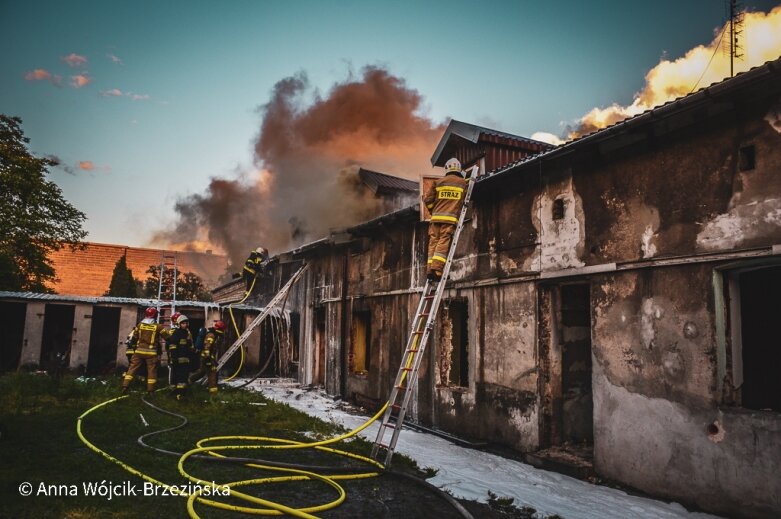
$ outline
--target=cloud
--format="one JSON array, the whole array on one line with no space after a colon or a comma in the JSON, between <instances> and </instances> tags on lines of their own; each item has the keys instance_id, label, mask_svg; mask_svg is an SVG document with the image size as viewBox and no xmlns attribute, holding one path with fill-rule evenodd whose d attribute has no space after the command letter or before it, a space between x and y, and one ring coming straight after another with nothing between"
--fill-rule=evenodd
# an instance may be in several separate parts
<instances>
[{"instance_id":1,"label":"cloud","mask_svg":"<svg viewBox=\"0 0 781 519\"><path fill-rule=\"evenodd\" d=\"M46 155L46 158L54 162L54 166L73 176L75 173L72 167L64 163L58 156L49 154L51 155Z\"/></svg>"},{"instance_id":2,"label":"cloud","mask_svg":"<svg viewBox=\"0 0 781 519\"><path fill-rule=\"evenodd\" d=\"M91 160L86 160L78 162L78 169L85 171L100 171L107 172L111 170L111 168L105 165L101 166L95 165Z\"/></svg>"},{"instance_id":3,"label":"cloud","mask_svg":"<svg viewBox=\"0 0 781 519\"><path fill-rule=\"evenodd\" d=\"M123 61L118 57L115 55L111 53L107 53L106 55L112 62L116 64L123 65Z\"/></svg>"},{"instance_id":4,"label":"cloud","mask_svg":"<svg viewBox=\"0 0 781 519\"><path fill-rule=\"evenodd\" d=\"M100 95L104 97L120 97L124 94L118 89L114 88L106 91L102 91L101 90Z\"/></svg>"},{"instance_id":5,"label":"cloud","mask_svg":"<svg viewBox=\"0 0 781 519\"><path fill-rule=\"evenodd\" d=\"M129 91L126 95L131 99L135 101L142 100L140 101L145 101L150 99L150 96L147 94L138 94L130 92Z\"/></svg>"},{"instance_id":6,"label":"cloud","mask_svg":"<svg viewBox=\"0 0 781 519\"><path fill-rule=\"evenodd\" d=\"M53 75L45 69L36 69L26 73L23 78L28 81L48 81L56 86L60 86L62 79L62 77L58 75Z\"/></svg>"},{"instance_id":7,"label":"cloud","mask_svg":"<svg viewBox=\"0 0 781 519\"><path fill-rule=\"evenodd\" d=\"M559 145L564 143L565 141L559 137L551 133L539 131L531 135L531 139L555 145Z\"/></svg>"},{"instance_id":8,"label":"cloud","mask_svg":"<svg viewBox=\"0 0 781 519\"><path fill-rule=\"evenodd\" d=\"M70 83L73 88L81 88L85 86L91 82L92 78L86 73L83 73L71 76L71 81Z\"/></svg>"},{"instance_id":9,"label":"cloud","mask_svg":"<svg viewBox=\"0 0 781 519\"><path fill-rule=\"evenodd\" d=\"M88 60L85 56L80 55L73 53L62 57L62 61L66 63L72 67L82 67L86 65Z\"/></svg>"},{"instance_id":10,"label":"cloud","mask_svg":"<svg viewBox=\"0 0 781 519\"><path fill-rule=\"evenodd\" d=\"M593 108L578 121L574 128L569 129L569 139L576 138L616 123L724 79L730 76L730 61L729 52L724 52L723 46L729 41L729 29L725 26L716 31L713 40L707 45L700 45L686 52L684 56L673 61L663 59L645 75L645 87L635 95L632 103L626 107L615 103L605 108ZM744 26L738 40L744 49L744 57L734 62L735 74L778 58L781 53L781 5L766 14L762 12L744 12Z\"/></svg>"},{"instance_id":11,"label":"cloud","mask_svg":"<svg viewBox=\"0 0 781 519\"><path fill-rule=\"evenodd\" d=\"M365 67L357 78L350 74L347 80L333 85L325 97L313 91L304 73L280 80L274 87L270 101L260 109L262 119L254 145L256 168L249 172L237 172L235 178L212 178L208 187L196 194L180 198L176 204L177 220L174 229L157 233L155 240L186 248L189 242L210 242L212 249L224 251L239 268L249 249L262 244L273 251L281 251L298 244L325 236L330 229L357 223L377 215L379 202L362 188L357 172L358 166L417 179L421 172L431 172L429 158L444 129L444 125L431 120L423 114L424 97L404 80L379 67Z\"/></svg>"}]
</instances>

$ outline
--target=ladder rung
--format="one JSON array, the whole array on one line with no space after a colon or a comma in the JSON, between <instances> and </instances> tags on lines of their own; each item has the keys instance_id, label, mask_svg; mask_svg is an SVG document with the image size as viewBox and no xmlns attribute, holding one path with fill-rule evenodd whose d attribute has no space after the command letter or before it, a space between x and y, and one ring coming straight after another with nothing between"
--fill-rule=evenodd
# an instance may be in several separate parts
<instances>
[{"instance_id":1,"label":"ladder rung","mask_svg":"<svg viewBox=\"0 0 781 519\"><path fill-rule=\"evenodd\" d=\"M400 371L406 371L408 372L413 371L413 368L409 368L405 367L400 369L402 370Z\"/></svg>"},{"instance_id":2,"label":"ladder rung","mask_svg":"<svg viewBox=\"0 0 781 519\"><path fill-rule=\"evenodd\" d=\"M396 425L389 422L383 425L383 426L387 428L389 428L396 429Z\"/></svg>"},{"instance_id":3,"label":"ladder rung","mask_svg":"<svg viewBox=\"0 0 781 519\"><path fill-rule=\"evenodd\" d=\"M415 349L410 349L406 350L406 353L414 353L420 350L418 349L420 348L413 348Z\"/></svg>"},{"instance_id":4,"label":"ladder rung","mask_svg":"<svg viewBox=\"0 0 781 519\"><path fill-rule=\"evenodd\" d=\"M412 334L417 335L423 334L425 332L423 331L413 331Z\"/></svg>"},{"instance_id":5,"label":"ladder rung","mask_svg":"<svg viewBox=\"0 0 781 519\"><path fill-rule=\"evenodd\" d=\"M380 448L382 448L386 450L390 450L389 446L378 442L378 443L375 444Z\"/></svg>"},{"instance_id":6,"label":"ladder rung","mask_svg":"<svg viewBox=\"0 0 781 519\"><path fill-rule=\"evenodd\" d=\"M407 388L400 385L394 387L398 390L402 390L406 391L407 389Z\"/></svg>"},{"instance_id":7,"label":"ladder rung","mask_svg":"<svg viewBox=\"0 0 781 519\"><path fill-rule=\"evenodd\" d=\"M391 408L396 408L394 409L399 410L401 409L401 405L399 404L393 404L392 403Z\"/></svg>"}]
</instances>

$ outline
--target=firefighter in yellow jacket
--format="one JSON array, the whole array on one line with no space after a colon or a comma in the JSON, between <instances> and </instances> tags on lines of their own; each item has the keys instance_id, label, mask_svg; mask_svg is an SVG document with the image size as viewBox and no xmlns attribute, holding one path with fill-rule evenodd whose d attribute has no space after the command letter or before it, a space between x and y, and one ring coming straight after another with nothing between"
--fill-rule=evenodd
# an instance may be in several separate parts
<instances>
[{"instance_id":1,"label":"firefighter in yellow jacket","mask_svg":"<svg viewBox=\"0 0 781 519\"><path fill-rule=\"evenodd\" d=\"M207 377L208 388L210 393L215 393L218 391L217 382L217 361L218 349L224 337L225 331L227 327L224 321L219 320L213 324L215 325L207 330L203 343L203 348L200 352L200 368L189 377L189 383L192 384L204 375L208 376Z\"/></svg>"},{"instance_id":2,"label":"firefighter in yellow jacket","mask_svg":"<svg viewBox=\"0 0 781 519\"><path fill-rule=\"evenodd\" d=\"M269 253L267 249L263 247L259 247L252 251L244 264L242 275L245 281L246 291L248 292L252 289L258 278L267 275L269 260Z\"/></svg>"},{"instance_id":3,"label":"firefighter in yellow jacket","mask_svg":"<svg viewBox=\"0 0 781 519\"><path fill-rule=\"evenodd\" d=\"M145 317L133 330L130 335L130 341L135 344L135 349L130 361L129 367L123 378L122 393L127 393L130 384L142 364L146 364L147 372L147 392L151 393L154 389L156 381L160 339L165 337L168 333L163 325L156 322L157 312L156 308L150 307L145 310Z\"/></svg>"},{"instance_id":4,"label":"firefighter in yellow jacket","mask_svg":"<svg viewBox=\"0 0 781 519\"><path fill-rule=\"evenodd\" d=\"M441 278L453 235L465 197L468 181L464 178L460 162L456 158L452 158L445 163L446 176L430 184L423 196L423 201L431 214L428 232L429 241L428 243L427 278L433 281L437 281Z\"/></svg>"}]
</instances>

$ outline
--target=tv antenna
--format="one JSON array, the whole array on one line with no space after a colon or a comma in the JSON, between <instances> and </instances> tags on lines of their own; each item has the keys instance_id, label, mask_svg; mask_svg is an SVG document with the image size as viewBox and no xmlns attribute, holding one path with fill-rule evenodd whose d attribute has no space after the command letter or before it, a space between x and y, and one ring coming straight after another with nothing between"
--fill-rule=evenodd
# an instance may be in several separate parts
<instances>
[{"instance_id":1,"label":"tv antenna","mask_svg":"<svg viewBox=\"0 0 781 519\"><path fill-rule=\"evenodd\" d=\"M730 59L730 77L734 77L734 60L744 58L743 49L740 43L740 36L743 32L744 28L744 18L745 12L737 0L727 0L728 20L728 43L725 42L724 51L729 53Z\"/></svg>"}]
</instances>

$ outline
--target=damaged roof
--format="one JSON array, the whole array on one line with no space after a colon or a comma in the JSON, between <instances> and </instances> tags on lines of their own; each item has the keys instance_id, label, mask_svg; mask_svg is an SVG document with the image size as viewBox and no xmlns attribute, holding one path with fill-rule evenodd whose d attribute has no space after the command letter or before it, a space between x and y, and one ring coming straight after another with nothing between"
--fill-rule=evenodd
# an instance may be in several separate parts
<instances>
[{"instance_id":1,"label":"damaged roof","mask_svg":"<svg viewBox=\"0 0 781 519\"><path fill-rule=\"evenodd\" d=\"M0 300L11 300L40 301L53 304L62 303L103 304L135 304L139 306L156 306L158 302L156 299L136 298L105 296L92 297L90 296L68 295L28 292L20 292L0 291ZM191 301L176 301L176 306L182 307L209 308L221 308L220 304L213 302ZM263 310L260 307L242 304L243 305L233 305L233 309L244 310Z\"/></svg>"},{"instance_id":2,"label":"damaged roof","mask_svg":"<svg viewBox=\"0 0 781 519\"><path fill-rule=\"evenodd\" d=\"M362 168L359 168L359 175L362 181L376 194L381 194L398 191L413 192L418 192L418 183L410 180Z\"/></svg>"},{"instance_id":3,"label":"damaged roof","mask_svg":"<svg viewBox=\"0 0 781 519\"><path fill-rule=\"evenodd\" d=\"M448 158L455 155L455 150L460 143L467 142L474 144L481 140L508 145L531 152L538 152L542 150L547 150L554 147L550 144L532 139L480 126L452 119L439 142L435 151L431 158L432 166L443 166Z\"/></svg>"}]
</instances>

